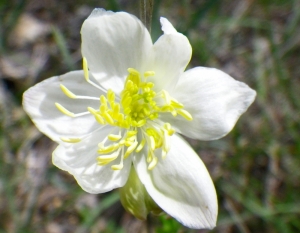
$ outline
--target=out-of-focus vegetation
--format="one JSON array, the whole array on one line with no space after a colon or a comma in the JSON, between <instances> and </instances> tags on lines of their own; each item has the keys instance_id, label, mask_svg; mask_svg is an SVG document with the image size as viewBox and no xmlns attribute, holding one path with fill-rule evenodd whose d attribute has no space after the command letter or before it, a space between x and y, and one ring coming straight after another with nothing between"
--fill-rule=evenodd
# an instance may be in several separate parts
<instances>
[{"instance_id":1,"label":"out-of-focus vegetation","mask_svg":"<svg viewBox=\"0 0 300 233\"><path fill-rule=\"evenodd\" d=\"M220 233L252 232L277 233L289 233L300 232L300 62L300 0L179 0L155 0L152 33L154 40L160 35L159 16L167 17L179 31L188 36L193 48L193 56L190 66L206 66L219 68L252 87L258 94L256 101L241 118L232 132L221 140L209 142L190 141L193 146L207 166L215 183L219 199L219 211L218 226L211 232ZM22 94L27 88L40 81L52 76L62 74L73 69L81 69L80 28L83 21L96 6L116 11L120 10L139 15L137 1L113 0L66 0L62 1L54 0L0 0L0 198L0 232L36 233L95 232L160 232L209 232L205 230L191 230L185 228L168 216L151 216L148 222L139 221L124 211L120 204L117 191L99 195L91 195L82 191L71 176L53 166L51 162L51 153L56 145L38 131L24 112L21 105Z\"/></svg>"}]
</instances>

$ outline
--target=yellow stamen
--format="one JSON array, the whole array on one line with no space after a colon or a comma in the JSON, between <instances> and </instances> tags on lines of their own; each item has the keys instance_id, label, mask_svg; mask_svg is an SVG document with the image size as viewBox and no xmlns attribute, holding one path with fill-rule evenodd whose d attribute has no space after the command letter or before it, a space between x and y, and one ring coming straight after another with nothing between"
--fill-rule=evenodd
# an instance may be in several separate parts
<instances>
[{"instance_id":1,"label":"yellow stamen","mask_svg":"<svg viewBox=\"0 0 300 233\"><path fill-rule=\"evenodd\" d=\"M60 138L63 142L72 143L77 143L81 141L81 139L79 138L72 138L60 137Z\"/></svg>"},{"instance_id":2,"label":"yellow stamen","mask_svg":"<svg viewBox=\"0 0 300 233\"><path fill-rule=\"evenodd\" d=\"M75 117L75 114L69 111L60 104L59 103L55 103L55 105L59 111L60 111L64 114L71 117Z\"/></svg>"},{"instance_id":3,"label":"yellow stamen","mask_svg":"<svg viewBox=\"0 0 300 233\"><path fill-rule=\"evenodd\" d=\"M185 119L190 121L193 120L193 119L190 113L183 109L178 109L177 112L179 114L185 118Z\"/></svg>"},{"instance_id":4,"label":"yellow stamen","mask_svg":"<svg viewBox=\"0 0 300 233\"><path fill-rule=\"evenodd\" d=\"M97 122L100 124L104 125L105 123L105 122L102 116L98 114L95 114L94 116Z\"/></svg>"},{"instance_id":5,"label":"yellow stamen","mask_svg":"<svg viewBox=\"0 0 300 233\"><path fill-rule=\"evenodd\" d=\"M83 66L84 76L87 82L89 82L89 74L87 60L84 56L83 58Z\"/></svg>"},{"instance_id":6,"label":"yellow stamen","mask_svg":"<svg viewBox=\"0 0 300 233\"><path fill-rule=\"evenodd\" d=\"M165 159L168 152L169 151L167 151L164 149L162 149L162 159Z\"/></svg>"},{"instance_id":7,"label":"yellow stamen","mask_svg":"<svg viewBox=\"0 0 300 233\"><path fill-rule=\"evenodd\" d=\"M113 144L107 147L99 148L97 152L100 154L105 154L110 153L118 149L120 146L119 144Z\"/></svg>"},{"instance_id":8,"label":"yellow stamen","mask_svg":"<svg viewBox=\"0 0 300 233\"><path fill-rule=\"evenodd\" d=\"M171 101L171 100L170 96L168 92L164 90L162 90L162 95L168 105L170 105Z\"/></svg>"},{"instance_id":9,"label":"yellow stamen","mask_svg":"<svg viewBox=\"0 0 300 233\"><path fill-rule=\"evenodd\" d=\"M148 166L148 170L153 170L153 168L157 165L158 159L158 158L154 156L152 160Z\"/></svg>"},{"instance_id":10,"label":"yellow stamen","mask_svg":"<svg viewBox=\"0 0 300 233\"><path fill-rule=\"evenodd\" d=\"M151 76L155 76L155 72L153 71L146 71L144 74L145 79L146 78Z\"/></svg>"},{"instance_id":11,"label":"yellow stamen","mask_svg":"<svg viewBox=\"0 0 300 233\"><path fill-rule=\"evenodd\" d=\"M104 126L105 122L103 118L97 111L98 110L96 110L91 107L89 107L87 108L90 113L94 116L96 120L99 124L103 124Z\"/></svg>"},{"instance_id":12,"label":"yellow stamen","mask_svg":"<svg viewBox=\"0 0 300 233\"><path fill-rule=\"evenodd\" d=\"M76 99L74 98L78 97L68 89L62 84L60 84L60 87L61 89L64 93L66 95L70 98Z\"/></svg>"},{"instance_id":13,"label":"yellow stamen","mask_svg":"<svg viewBox=\"0 0 300 233\"><path fill-rule=\"evenodd\" d=\"M121 139L123 137L120 135L109 134L108 137L109 140L113 141L117 141Z\"/></svg>"},{"instance_id":14,"label":"yellow stamen","mask_svg":"<svg viewBox=\"0 0 300 233\"><path fill-rule=\"evenodd\" d=\"M105 105L106 107L107 105L107 100L103 94L102 96L101 94L100 99L101 104Z\"/></svg>"},{"instance_id":15,"label":"yellow stamen","mask_svg":"<svg viewBox=\"0 0 300 233\"><path fill-rule=\"evenodd\" d=\"M127 71L131 74L138 76L140 75L138 71L132 68L128 68Z\"/></svg>"},{"instance_id":16,"label":"yellow stamen","mask_svg":"<svg viewBox=\"0 0 300 233\"><path fill-rule=\"evenodd\" d=\"M106 112L104 112L103 115L104 119L111 125L115 124L114 123L114 121L112 117Z\"/></svg>"},{"instance_id":17,"label":"yellow stamen","mask_svg":"<svg viewBox=\"0 0 300 233\"><path fill-rule=\"evenodd\" d=\"M152 160L154 156L154 155L152 150L149 150L148 153L146 161L147 159L147 163L150 163Z\"/></svg>"},{"instance_id":18,"label":"yellow stamen","mask_svg":"<svg viewBox=\"0 0 300 233\"><path fill-rule=\"evenodd\" d=\"M143 138L139 145L136 149L136 151L137 153L141 151L143 148L146 142L147 141Z\"/></svg>"},{"instance_id":19,"label":"yellow stamen","mask_svg":"<svg viewBox=\"0 0 300 233\"><path fill-rule=\"evenodd\" d=\"M107 93L107 97L109 104L110 102L111 108L115 108L114 107L115 94L110 88Z\"/></svg>"},{"instance_id":20,"label":"yellow stamen","mask_svg":"<svg viewBox=\"0 0 300 233\"><path fill-rule=\"evenodd\" d=\"M120 105L118 104L114 104L113 111L113 118L117 120L118 122L118 118L120 113Z\"/></svg>"},{"instance_id":21,"label":"yellow stamen","mask_svg":"<svg viewBox=\"0 0 300 233\"><path fill-rule=\"evenodd\" d=\"M180 103L173 99L171 99L171 106L177 108L183 108L184 106L184 105Z\"/></svg>"},{"instance_id":22,"label":"yellow stamen","mask_svg":"<svg viewBox=\"0 0 300 233\"><path fill-rule=\"evenodd\" d=\"M167 130L169 136L172 136L175 132L175 131L172 127L171 129L171 124L169 123L165 123L164 125L164 129Z\"/></svg>"},{"instance_id":23,"label":"yellow stamen","mask_svg":"<svg viewBox=\"0 0 300 233\"><path fill-rule=\"evenodd\" d=\"M97 114L97 110L93 109L95 108L89 107L86 109L93 115Z\"/></svg>"},{"instance_id":24,"label":"yellow stamen","mask_svg":"<svg viewBox=\"0 0 300 233\"><path fill-rule=\"evenodd\" d=\"M123 164L118 164L120 165L115 165L111 166L111 169L116 171L117 170L121 170L123 168Z\"/></svg>"},{"instance_id":25,"label":"yellow stamen","mask_svg":"<svg viewBox=\"0 0 300 233\"><path fill-rule=\"evenodd\" d=\"M131 145L130 145L125 153L124 158L125 159L134 151L138 144L138 142L136 141Z\"/></svg>"},{"instance_id":26,"label":"yellow stamen","mask_svg":"<svg viewBox=\"0 0 300 233\"><path fill-rule=\"evenodd\" d=\"M119 153L118 151L109 155L105 155L99 156L97 157L97 161L101 163L105 163L107 164L114 160L118 157Z\"/></svg>"},{"instance_id":27,"label":"yellow stamen","mask_svg":"<svg viewBox=\"0 0 300 233\"><path fill-rule=\"evenodd\" d=\"M149 137L150 141L150 148L153 152L155 149L155 141L153 136L151 136Z\"/></svg>"},{"instance_id":28,"label":"yellow stamen","mask_svg":"<svg viewBox=\"0 0 300 233\"><path fill-rule=\"evenodd\" d=\"M137 133L137 131L135 130L130 130L132 131L127 131L127 137L131 137L136 135Z\"/></svg>"}]
</instances>

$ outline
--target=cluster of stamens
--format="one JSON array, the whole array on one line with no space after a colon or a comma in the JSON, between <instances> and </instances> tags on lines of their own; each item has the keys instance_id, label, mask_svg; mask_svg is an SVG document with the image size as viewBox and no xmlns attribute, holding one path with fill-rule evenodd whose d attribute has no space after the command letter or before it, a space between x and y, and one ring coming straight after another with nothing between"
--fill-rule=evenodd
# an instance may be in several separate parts
<instances>
[{"instance_id":1,"label":"cluster of stamens","mask_svg":"<svg viewBox=\"0 0 300 233\"><path fill-rule=\"evenodd\" d=\"M75 99L95 99L100 100L100 106L98 110L91 107L87 108L88 112L76 114L69 111L59 104L55 103L57 108L63 113L69 116L74 117L81 116L85 114L92 114L97 122L102 125L111 125L117 133L113 134L113 130L102 142L98 144L98 151L97 163L101 166L107 165L120 157L119 163L111 166L112 170L119 170L123 168L123 160L133 153L138 153L147 145L146 151L147 155L148 169L152 170L158 162L157 154L160 153L164 159L170 149L170 137L176 132L169 123L164 123L159 120L159 114L171 113L175 118L178 114L188 120L192 120L192 116L187 111L183 109L184 106L169 95L167 91L163 90L157 93L153 90L154 84L151 82L147 82L147 78L156 75L153 71L144 72L143 78L137 70L131 68L127 69L129 74L126 79L123 90L118 98L112 90L105 91L103 88L92 82L89 78L88 68L86 59L84 57L83 61L84 75L87 82L96 87L106 92L106 96L101 95L100 98L84 96L77 96L61 84L62 91L69 97ZM62 141L70 143L76 143L82 140L79 138L61 138Z\"/></svg>"}]
</instances>

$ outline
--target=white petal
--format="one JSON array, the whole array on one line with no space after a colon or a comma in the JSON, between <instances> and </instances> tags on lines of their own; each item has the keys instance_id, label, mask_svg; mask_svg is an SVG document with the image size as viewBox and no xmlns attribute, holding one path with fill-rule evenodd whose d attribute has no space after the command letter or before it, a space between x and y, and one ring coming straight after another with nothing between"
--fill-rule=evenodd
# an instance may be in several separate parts
<instances>
[{"instance_id":1,"label":"white petal","mask_svg":"<svg viewBox=\"0 0 300 233\"><path fill-rule=\"evenodd\" d=\"M165 18L161 18L162 29L164 33L155 43L152 48L151 53L147 62L144 69L146 70L150 70L155 72L155 76L148 79L155 83L154 89L158 91L163 89L168 90L172 90L175 86L181 74L183 73L191 58L192 50L191 46L187 38L182 34L177 32L169 21Z\"/></svg>"},{"instance_id":2,"label":"white petal","mask_svg":"<svg viewBox=\"0 0 300 233\"><path fill-rule=\"evenodd\" d=\"M24 109L31 118L39 130L55 141L60 142L60 137L81 137L92 131L100 125L95 121L94 117L89 114L77 118L73 118L65 115L56 108L55 103L57 102L70 111L76 113L86 112L88 106L98 108L99 106L99 101L95 100L85 100L71 99L64 94L60 88L60 84L64 85L75 94L99 97L102 93L102 92L86 82L82 71L74 71L63 75L50 78L42 82L37 84L26 91L23 96L23 105Z\"/></svg>"},{"instance_id":3,"label":"white petal","mask_svg":"<svg viewBox=\"0 0 300 233\"><path fill-rule=\"evenodd\" d=\"M176 34L177 32L175 28L173 26L166 18L162 17L161 16L160 20L162 28L162 31L166 34Z\"/></svg>"},{"instance_id":4,"label":"white petal","mask_svg":"<svg viewBox=\"0 0 300 233\"><path fill-rule=\"evenodd\" d=\"M175 218L185 226L198 229L203 228L212 228L216 225L217 211L217 201L215 189L211 179L205 166L198 156L184 140L175 134L172 137L171 149L164 160L160 159L155 168L151 171L147 170L147 164L145 160L146 155L136 155L134 159L134 164L138 175L141 181L144 185L149 194L158 205L168 214Z\"/></svg>"},{"instance_id":5,"label":"white petal","mask_svg":"<svg viewBox=\"0 0 300 233\"><path fill-rule=\"evenodd\" d=\"M97 152L99 142L100 142L111 132L112 128L108 127L105 127L100 130L90 135L84 140L78 143L69 146L65 144L59 145L53 153L53 164L63 170L67 171L74 176L80 186L87 192L96 194L106 192L116 188L121 187L125 184L128 178L131 165L131 157L129 157L125 160L123 169L116 171L112 170L111 166L120 162L118 160L105 166L98 166L96 159L99 155Z\"/></svg>"},{"instance_id":6,"label":"white petal","mask_svg":"<svg viewBox=\"0 0 300 233\"><path fill-rule=\"evenodd\" d=\"M243 114L254 100L256 95L256 92L243 83L235 80L225 73L217 69L201 67L197 67L185 72L180 79L176 88L172 94L172 97L176 98L193 117L193 121L187 121L181 116L164 118L164 120L170 123L181 133L191 138L203 140L212 140L220 138L224 136L231 131L241 114Z\"/></svg>"},{"instance_id":7,"label":"white petal","mask_svg":"<svg viewBox=\"0 0 300 233\"><path fill-rule=\"evenodd\" d=\"M148 50L152 47L152 42L149 33L140 20L134 16L124 12L119 12L115 13L106 11L102 9L95 9L89 18L84 21L81 31L82 39L82 54L87 59L90 70L99 83L107 89L112 89L118 93L124 88L124 80L128 74L127 69L132 68L139 70L143 61L148 54Z\"/></svg>"}]
</instances>

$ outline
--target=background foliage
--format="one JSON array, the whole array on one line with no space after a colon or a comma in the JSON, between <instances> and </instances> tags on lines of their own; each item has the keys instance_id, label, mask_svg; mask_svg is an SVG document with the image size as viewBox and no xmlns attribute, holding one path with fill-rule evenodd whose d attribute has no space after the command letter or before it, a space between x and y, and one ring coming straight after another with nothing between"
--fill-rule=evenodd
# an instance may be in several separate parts
<instances>
[{"instance_id":1,"label":"background foliage","mask_svg":"<svg viewBox=\"0 0 300 233\"><path fill-rule=\"evenodd\" d=\"M190 66L206 66L219 68L258 91L257 100L241 118L232 132L221 140L209 142L190 141L193 146L207 166L215 183L219 199L219 211L218 226L211 232L220 233L250 232L283 233L300 232L300 181L300 156L300 113L300 68L299 64L300 42L300 0L178 0L155 0L152 34L155 41L160 34L159 16L167 17L179 31L188 36L193 48L193 56ZM117 191L100 195L91 195L82 191L71 176L53 166L51 162L51 153L56 145L37 130L21 108L22 92L35 83L52 76L64 73L72 69L81 69L80 28L83 21L96 6L116 11L121 10L130 12L138 16L138 1L112 0L63 0L0 0L0 152L0 232L35 232L58 233L73 232L77 233L92 232L160 232L209 232L205 230L191 230L183 227L173 219L164 215L159 217L151 216L147 222L139 221L124 211L120 204Z\"/></svg>"}]
</instances>

